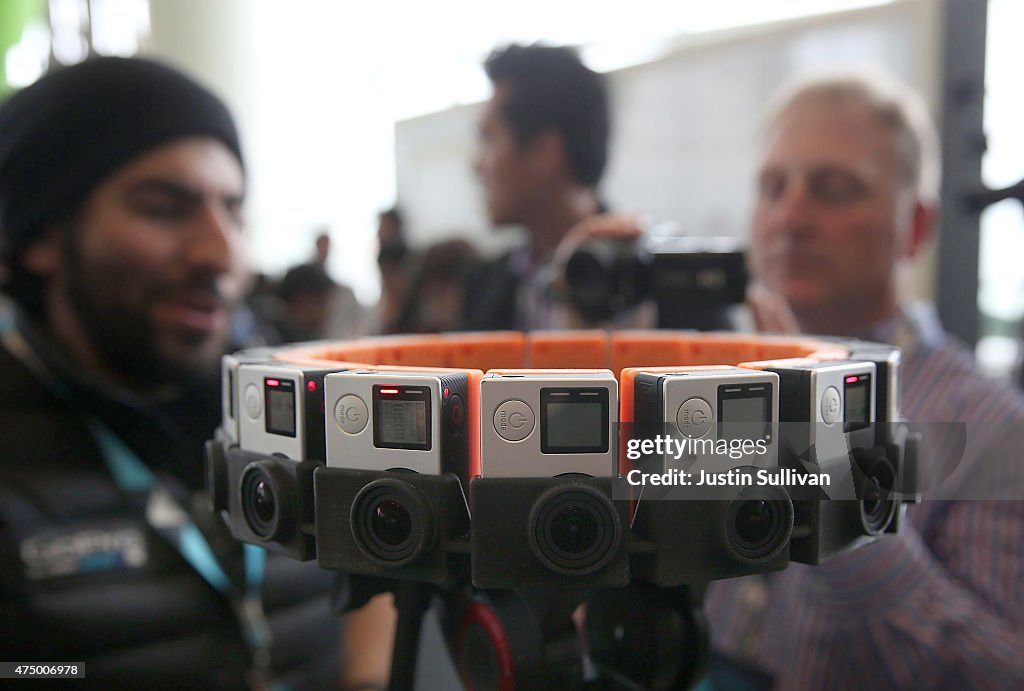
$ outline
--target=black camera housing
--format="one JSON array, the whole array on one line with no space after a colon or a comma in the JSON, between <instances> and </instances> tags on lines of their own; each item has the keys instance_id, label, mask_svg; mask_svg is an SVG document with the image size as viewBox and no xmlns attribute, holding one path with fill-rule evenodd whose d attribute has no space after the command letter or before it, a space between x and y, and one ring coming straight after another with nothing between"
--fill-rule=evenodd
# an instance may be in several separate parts
<instances>
[{"instance_id":1,"label":"black camera housing","mask_svg":"<svg viewBox=\"0 0 1024 691\"><path fill-rule=\"evenodd\" d=\"M470 521L468 509L460 481L455 474L435 475L320 467L314 475L318 561L323 568L361 575L433 583L446 583L468 571L466 559Z\"/></svg>"},{"instance_id":2,"label":"black camera housing","mask_svg":"<svg viewBox=\"0 0 1024 691\"><path fill-rule=\"evenodd\" d=\"M896 471L896 481L892 488L905 505L897 508L894 518L885 532L897 534L904 517L906 504L916 503L920 490L918 476L918 453L921 437L920 432L911 432L908 426L900 422L899 403L899 373L901 362L901 353L898 348L883 344L857 340L850 345L850 359L872 361L876 367L876 414L875 455L885 455L893 463Z\"/></svg>"},{"instance_id":3,"label":"black camera housing","mask_svg":"<svg viewBox=\"0 0 1024 691\"><path fill-rule=\"evenodd\" d=\"M891 489L896 481L896 467L882 448L874 447L854 449L850 463L839 461L817 469L834 477L833 484L837 485L850 478L856 493L857 499L832 499L816 497L817 490L802 488L793 498L795 523L790 548L791 561L817 565L840 553L872 541L885 533L895 532L894 525L897 521L902 505Z\"/></svg>"},{"instance_id":4,"label":"black camera housing","mask_svg":"<svg viewBox=\"0 0 1024 691\"><path fill-rule=\"evenodd\" d=\"M794 507L787 492L781 487L742 486L726 488L717 499L672 498L672 492L679 493L681 488L645 487L643 497L638 503L633 529L636 541L650 544L634 559L633 576L663 587L672 587L785 569L790 562L790 540L794 527Z\"/></svg>"},{"instance_id":5,"label":"black camera housing","mask_svg":"<svg viewBox=\"0 0 1024 691\"><path fill-rule=\"evenodd\" d=\"M471 543L472 583L479 588L548 587L554 588L623 587L630 581L628 501L612 501L612 479L580 476L564 476L552 478L478 478L471 484L471 504L473 508Z\"/></svg>"},{"instance_id":6,"label":"black camera housing","mask_svg":"<svg viewBox=\"0 0 1024 691\"><path fill-rule=\"evenodd\" d=\"M244 542L264 547L297 560L308 561L316 557L314 529L313 477L315 469L323 464L318 461L301 461L249 452L214 441L208 445L208 476L211 480L210 494L215 504L226 518L232 535ZM222 506L226 494L226 507Z\"/></svg>"},{"instance_id":7,"label":"black camera housing","mask_svg":"<svg viewBox=\"0 0 1024 691\"><path fill-rule=\"evenodd\" d=\"M218 427L213 440L209 440L205 443L206 477L206 489L209 511L216 513L228 510L228 498L230 490L226 450L232 445L228 435L222 428Z\"/></svg>"}]
</instances>

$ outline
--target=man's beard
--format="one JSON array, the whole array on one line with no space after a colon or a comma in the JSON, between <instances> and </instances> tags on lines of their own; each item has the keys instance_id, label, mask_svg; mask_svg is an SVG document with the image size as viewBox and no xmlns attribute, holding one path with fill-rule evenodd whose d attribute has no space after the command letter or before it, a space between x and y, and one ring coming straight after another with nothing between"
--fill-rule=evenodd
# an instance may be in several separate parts
<instances>
[{"instance_id":1,"label":"man's beard","mask_svg":"<svg viewBox=\"0 0 1024 691\"><path fill-rule=\"evenodd\" d=\"M64 248L70 304L87 339L103 363L134 388L147 389L173 384L185 386L214 374L217 364L216 355L205 356L203 351L210 351L211 347L202 347L212 336L195 333L183 333L176 336L182 345L194 349L190 357L173 357L160 351L157 340L157 330L148 310L158 299L186 288L217 292L216 278L212 276L192 276L183 285L170 283L121 267L112 268L89 266L83 261L74 238L76 234L73 230L67 234ZM142 281L139 305L127 305L118 291L120 287ZM218 355L225 344L214 350Z\"/></svg>"}]
</instances>

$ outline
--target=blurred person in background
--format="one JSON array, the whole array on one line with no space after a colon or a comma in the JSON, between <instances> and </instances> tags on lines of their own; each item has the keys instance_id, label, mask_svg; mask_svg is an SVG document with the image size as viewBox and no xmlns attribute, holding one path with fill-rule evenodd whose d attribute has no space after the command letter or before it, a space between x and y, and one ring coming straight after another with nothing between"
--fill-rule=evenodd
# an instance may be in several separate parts
<instances>
[{"instance_id":1,"label":"blurred person in background","mask_svg":"<svg viewBox=\"0 0 1024 691\"><path fill-rule=\"evenodd\" d=\"M3 289L16 307L0 334L0 549L4 566L0 573L0 660L83 661L89 683L110 688L264 688L276 681L294 688L325 688L339 683L338 628L328 597L333 578L311 563L300 563L239 544L205 505L203 445L220 421L218 361L227 344L230 314L241 298L244 278L241 209L247 186L238 136L231 115L217 97L177 70L142 59L98 58L49 74L0 105L0 256L8 274Z\"/></svg>"},{"instance_id":2,"label":"blurred person in background","mask_svg":"<svg viewBox=\"0 0 1024 691\"><path fill-rule=\"evenodd\" d=\"M473 246L464 239L450 239L433 244L423 251L418 263L416 274L398 322L398 332L403 333L433 333L456 330L458 322L464 297L463 288L466 272L479 261L479 255Z\"/></svg>"},{"instance_id":3,"label":"blurred person in background","mask_svg":"<svg viewBox=\"0 0 1024 691\"><path fill-rule=\"evenodd\" d=\"M376 310L376 326L371 330L379 334L389 334L398 333L398 323L408 295L414 269L415 257L408 247L402 214L396 206L378 213L378 228L377 232L378 246L377 262L381 280L381 294Z\"/></svg>"},{"instance_id":4,"label":"blurred person in background","mask_svg":"<svg viewBox=\"0 0 1024 691\"><path fill-rule=\"evenodd\" d=\"M902 348L899 389L901 415L912 422L965 422L966 448L943 496L911 506L900 532L814 567L793 563L785 571L711 583L705 600L714 650L710 677L715 689L996 688L1024 688L1024 611L1015 605L1024 599L1024 402L1019 394L982 376L966 346L943 332L931 308L910 305L900 288L900 274L928 243L936 220L939 169L937 139L922 100L905 87L879 75L843 75L804 81L783 92L770 110L764 130L748 256L751 272L760 285L749 296L756 320L763 330L860 337ZM921 472L928 477L951 450L927 445Z\"/></svg>"},{"instance_id":5,"label":"blurred person in background","mask_svg":"<svg viewBox=\"0 0 1024 691\"><path fill-rule=\"evenodd\" d=\"M310 262L292 267L285 273L277 287L276 292L281 304L278 327L282 342L348 338L365 335L368 331L367 314L350 287L336 282L329 275L327 266L331 245L329 233L324 228L316 236L313 256Z\"/></svg>"},{"instance_id":6,"label":"blurred person in background","mask_svg":"<svg viewBox=\"0 0 1024 691\"><path fill-rule=\"evenodd\" d=\"M286 272L277 287L277 293L283 303L279 330L284 343L322 339L327 336L327 326L330 318L334 294L338 287L323 268L314 263L294 266Z\"/></svg>"},{"instance_id":7,"label":"blurred person in background","mask_svg":"<svg viewBox=\"0 0 1024 691\"><path fill-rule=\"evenodd\" d=\"M557 299L553 285L558 277L557 258L568 256L571 247L594 235L635 238L640 232L633 217L606 215L597 189L606 168L611 127L608 91L604 77L586 67L572 48L538 45L513 45L493 51L483 66L494 88L479 122L479 142L474 168L482 186L490 220L494 226L519 225L527 231L525 244L476 268L467 274L460 326L469 330L506 329L544 329L581 326Z\"/></svg>"}]
</instances>

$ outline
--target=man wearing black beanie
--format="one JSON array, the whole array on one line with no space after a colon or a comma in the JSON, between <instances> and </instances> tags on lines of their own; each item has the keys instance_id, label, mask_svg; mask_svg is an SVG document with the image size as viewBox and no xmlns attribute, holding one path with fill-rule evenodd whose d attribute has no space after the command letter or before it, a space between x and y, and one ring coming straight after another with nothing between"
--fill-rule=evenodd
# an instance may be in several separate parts
<instances>
[{"instance_id":1,"label":"man wearing black beanie","mask_svg":"<svg viewBox=\"0 0 1024 691\"><path fill-rule=\"evenodd\" d=\"M320 687L336 678L337 629L326 598L332 578L312 564L273 559L233 541L220 521L202 510L203 446L220 419L215 367L227 343L228 321L244 285L240 215L246 184L239 139L231 116L219 98L179 72L152 61L102 57L50 74L0 105L0 259L15 317L0 324L0 558L0 661L77 662L91 683L113 688L245 688L280 681L292 687Z\"/></svg>"}]
</instances>

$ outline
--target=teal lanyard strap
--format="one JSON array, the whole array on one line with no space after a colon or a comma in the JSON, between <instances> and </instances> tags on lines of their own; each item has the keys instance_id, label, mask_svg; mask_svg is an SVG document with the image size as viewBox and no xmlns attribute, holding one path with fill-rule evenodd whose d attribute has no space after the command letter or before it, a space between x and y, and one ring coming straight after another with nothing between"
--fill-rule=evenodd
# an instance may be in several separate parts
<instances>
[{"instance_id":1,"label":"teal lanyard strap","mask_svg":"<svg viewBox=\"0 0 1024 691\"><path fill-rule=\"evenodd\" d=\"M207 583L232 601L256 657L257 666L262 668L269 664L270 629L263 611L260 593L265 567L266 550L252 545L244 545L245 591L240 599L235 596L230 580L220 565L208 542L185 510L159 482L154 474L122 440L100 422L94 421L90 427L100 448L109 472L117 485L126 492L149 492L146 520L166 541L170 543Z\"/></svg>"},{"instance_id":2,"label":"teal lanyard strap","mask_svg":"<svg viewBox=\"0 0 1024 691\"><path fill-rule=\"evenodd\" d=\"M141 492L160 493L158 501L169 499L170 495L160 487L156 477L137 455L104 425L94 422L91 427L107 466L116 484L125 492ZM162 522L155 526L161 534L166 534L169 528L177 529L178 535L172 541L180 553L210 585L223 594L231 594L231 584L203 535L175 500L174 522ZM261 548L245 545L246 593L258 591L262 582L265 553Z\"/></svg>"}]
</instances>

